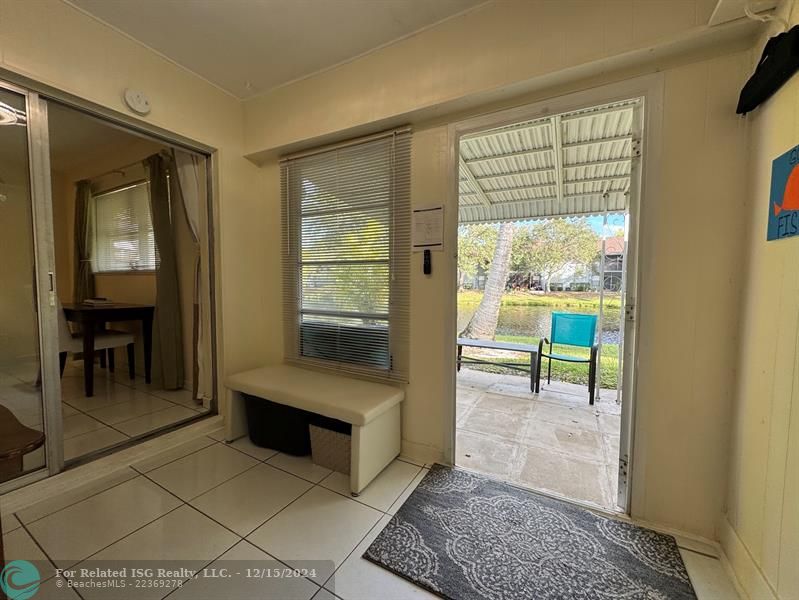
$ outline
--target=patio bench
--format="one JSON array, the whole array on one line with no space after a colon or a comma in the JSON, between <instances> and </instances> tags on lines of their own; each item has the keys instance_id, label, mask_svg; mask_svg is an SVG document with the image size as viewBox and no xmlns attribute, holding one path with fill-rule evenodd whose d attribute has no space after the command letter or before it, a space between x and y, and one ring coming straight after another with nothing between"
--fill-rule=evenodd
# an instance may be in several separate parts
<instances>
[{"instance_id":1,"label":"patio bench","mask_svg":"<svg viewBox=\"0 0 799 600\"><path fill-rule=\"evenodd\" d=\"M243 418L241 393L352 424L351 445L350 486L352 495L357 495L390 463L399 455L401 443L401 423L400 404L404 398L404 391L391 386L287 365L276 365L262 367L229 376L226 380L226 385L233 395L231 405L231 427L226 437L230 440L246 434L246 422Z\"/></svg>"},{"instance_id":2,"label":"patio bench","mask_svg":"<svg viewBox=\"0 0 799 600\"><path fill-rule=\"evenodd\" d=\"M461 364L492 364L530 373L530 380L531 392L535 392L535 384L538 378L540 365L538 360L538 348L532 345L506 342L501 342L490 340L481 340L466 338L457 338L457 371L460 371ZM493 360L488 360L462 356L463 347L469 347L530 354L529 367L518 363L512 363Z\"/></svg>"}]
</instances>

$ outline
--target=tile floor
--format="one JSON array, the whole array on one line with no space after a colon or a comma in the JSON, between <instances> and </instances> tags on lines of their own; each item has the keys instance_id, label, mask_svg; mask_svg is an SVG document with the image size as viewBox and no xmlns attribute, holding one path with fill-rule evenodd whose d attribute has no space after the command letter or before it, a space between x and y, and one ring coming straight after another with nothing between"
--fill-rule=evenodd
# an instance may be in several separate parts
<instances>
[{"instance_id":1,"label":"tile floor","mask_svg":"<svg viewBox=\"0 0 799 600\"><path fill-rule=\"evenodd\" d=\"M615 403L615 392L605 391L592 407L588 403L588 396L586 387L552 381L552 385L542 385L541 394L530 394L529 377L495 374L463 367L457 377L457 409L456 464L525 487L544 491L613 511L616 506L620 419L620 406Z\"/></svg>"},{"instance_id":2,"label":"tile floor","mask_svg":"<svg viewBox=\"0 0 799 600\"><path fill-rule=\"evenodd\" d=\"M283 600L355 600L435 598L428 593L360 557L426 473L428 468L398 458L355 500L347 493L345 477L313 465L309 459L292 458L253 445L245 438L228 445L218 440L220 433L203 436L132 463L111 474L62 495L54 495L33 506L2 516L7 559L44 560L46 580L36 598L221 598L273 598ZM67 589L55 575L55 567L88 565L87 560L164 560L179 557L195 567L222 568L227 560L260 561L248 564L303 567L310 560L321 560L316 573L308 577L253 579L194 579L175 589L125 590L123 597L107 591ZM681 548L700 600L734 600L737 596L711 546L704 554Z\"/></svg>"},{"instance_id":3,"label":"tile floor","mask_svg":"<svg viewBox=\"0 0 799 600\"><path fill-rule=\"evenodd\" d=\"M69 360L61 381L64 439L64 456L67 461L145 434L207 411L205 407L196 404L189 390L166 391L145 383L143 377L129 380L126 364L119 366L114 374L96 365L94 374L95 395L88 399L84 394L82 361ZM0 403L6 406L23 424L38 430L42 429L41 389L35 385L38 372L38 364L30 361L0 366ZM24 471L30 471L44 466L44 448L24 456Z\"/></svg>"}]
</instances>

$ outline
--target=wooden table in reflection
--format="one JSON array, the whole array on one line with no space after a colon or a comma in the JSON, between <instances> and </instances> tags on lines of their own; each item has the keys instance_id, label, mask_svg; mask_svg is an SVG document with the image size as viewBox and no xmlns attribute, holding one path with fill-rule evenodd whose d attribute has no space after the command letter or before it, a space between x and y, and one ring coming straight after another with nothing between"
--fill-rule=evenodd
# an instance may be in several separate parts
<instances>
[{"instance_id":1,"label":"wooden table in reflection","mask_svg":"<svg viewBox=\"0 0 799 600\"><path fill-rule=\"evenodd\" d=\"M117 303L106 305L89 305L73 303L62 305L68 321L81 324L83 339L84 380L86 397L93 397L94 354L95 356L94 343L95 330L105 328L105 324L109 322L132 321L141 321L144 348L145 378L146 383L151 383L152 341L152 327L154 311L154 305L145 305Z\"/></svg>"}]
</instances>

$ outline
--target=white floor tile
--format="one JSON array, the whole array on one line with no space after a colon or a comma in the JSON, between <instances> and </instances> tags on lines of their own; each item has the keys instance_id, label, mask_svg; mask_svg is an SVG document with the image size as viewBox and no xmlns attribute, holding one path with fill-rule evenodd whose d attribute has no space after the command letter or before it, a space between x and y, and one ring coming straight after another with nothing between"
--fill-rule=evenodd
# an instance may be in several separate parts
<instances>
[{"instance_id":1,"label":"white floor tile","mask_svg":"<svg viewBox=\"0 0 799 600\"><path fill-rule=\"evenodd\" d=\"M317 591L319 587L304 577L287 577L247 578L242 575L236 575L230 579L212 578L194 579L170 596L170 600L195 600L199 598L216 598L228 600L251 600L256 598L266 600L309 600ZM242 572L247 568L270 569L286 568L283 564L246 541L241 541L208 567L211 569L226 569L230 572Z\"/></svg>"},{"instance_id":2,"label":"white floor tile","mask_svg":"<svg viewBox=\"0 0 799 600\"><path fill-rule=\"evenodd\" d=\"M16 516L12 514L2 514L2 534L8 533L20 527L20 523Z\"/></svg>"},{"instance_id":3,"label":"white floor tile","mask_svg":"<svg viewBox=\"0 0 799 600\"><path fill-rule=\"evenodd\" d=\"M267 465L263 464L250 469L191 501L192 505L222 524L244 537L277 513L312 487L311 483Z\"/></svg>"},{"instance_id":4,"label":"white floor tile","mask_svg":"<svg viewBox=\"0 0 799 600\"><path fill-rule=\"evenodd\" d=\"M679 549L698 599L699 600L738 600L739 596L733 584L730 580L719 559L709 557L687 550Z\"/></svg>"},{"instance_id":5,"label":"white floor tile","mask_svg":"<svg viewBox=\"0 0 799 600\"><path fill-rule=\"evenodd\" d=\"M132 479L138 476L136 472L129 468L124 468L105 477L99 478L86 484L44 499L39 502L17 512L17 516L22 522L27 524L70 506Z\"/></svg>"},{"instance_id":6,"label":"white floor tile","mask_svg":"<svg viewBox=\"0 0 799 600\"><path fill-rule=\"evenodd\" d=\"M336 596L327 590L322 587L312 599L313 600L340 600L339 596Z\"/></svg>"},{"instance_id":7,"label":"white floor tile","mask_svg":"<svg viewBox=\"0 0 799 600\"><path fill-rule=\"evenodd\" d=\"M127 436L116 430L103 425L100 429L64 440L64 456L65 460L69 460L83 456L92 452L106 448L129 439Z\"/></svg>"},{"instance_id":8,"label":"white floor tile","mask_svg":"<svg viewBox=\"0 0 799 600\"><path fill-rule=\"evenodd\" d=\"M23 528L19 528L7 534L3 535L4 551L4 561L9 562L15 560L26 560L34 563L38 570L42 579L48 579L55 574L55 568L29 534Z\"/></svg>"},{"instance_id":9,"label":"white floor tile","mask_svg":"<svg viewBox=\"0 0 799 600\"><path fill-rule=\"evenodd\" d=\"M46 465L46 448L43 446L31 452L28 453L23 456L23 471L30 472L41 468Z\"/></svg>"},{"instance_id":10,"label":"white floor tile","mask_svg":"<svg viewBox=\"0 0 799 600\"><path fill-rule=\"evenodd\" d=\"M238 537L189 506L184 505L97 553L91 559L91 563L85 563L88 568L97 561L110 566L138 566L142 568L156 568L177 571L182 568L198 571L239 541ZM125 589L124 599L155 600L162 598L173 590L169 589L131 587ZM89 588L80 592L86 600L108 598L107 590ZM80 563L76 568L81 569Z\"/></svg>"},{"instance_id":11,"label":"white floor tile","mask_svg":"<svg viewBox=\"0 0 799 600\"><path fill-rule=\"evenodd\" d=\"M183 505L115 543L92 557L92 560L143 560L166 561L173 560L202 561L206 562L218 557L240 540L237 536L190 506Z\"/></svg>"},{"instance_id":12,"label":"white floor tile","mask_svg":"<svg viewBox=\"0 0 799 600\"><path fill-rule=\"evenodd\" d=\"M719 556L719 549L714 545L676 534L672 534L676 541L679 548L686 550L690 550L698 553L707 555L718 558Z\"/></svg>"},{"instance_id":13,"label":"white floor tile","mask_svg":"<svg viewBox=\"0 0 799 600\"><path fill-rule=\"evenodd\" d=\"M115 402L123 402L125 399L124 395L130 388L121 386L105 376L105 372L95 373L94 378L94 394L90 399L85 396L86 390L82 372L80 377L62 377L61 382L61 400L65 401L79 410L85 410L91 408L98 408L104 404L109 405Z\"/></svg>"},{"instance_id":14,"label":"white floor tile","mask_svg":"<svg viewBox=\"0 0 799 600\"><path fill-rule=\"evenodd\" d=\"M143 477L138 477L27 525L28 529L49 556L61 567L71 566L119 539L180 505L180 501Z\"/></svg>"},{"instance_id":15,"label":"white floor tile","mask_svg":"<svg viewBox=\"0 0 799 600\"><path fill-rule=\"evenodd\" d=\"M422 468L403 492L400 496L391 506L387 511L391 515L395 514L413 492L430 470L429 468Z\"/></svg>"},{"instance_id":16,"label":"white floor tile","mask_svg":"<svg viewBox=\"0 0 799 600\"><path fill-rule=\"evenodd\" d=\"M264 461L276 455L278 451L267 448L264 448L256 445L251 442L248 436L245 436L238 439L228 445L255 458L261 461Z\"/></svg>"},{"instance_id":17,"label":"white floor tile","mask_svg":"<svg viewBox=\"0 0 799 600\"><path fill-rule=\"evenodd\" d=\"M310 456L298 457L279 453L267 460L267 463L305 479L314 483L318 483L333 471L313 463Z\"/></svg>"},{"instance_id":18,"label":"white floor tile","mask_svg":"<svg viewBox=\"0 0 799 600\"><path fill-rule=\"evenodd\" d=\"M132 437L138 436L197 415L196 412L181 406L172 406L172 407L119 423L113 426L126 434Z\"/></svg>"},{"instance_id":19,"label":"white floor tile","mask_svg":"<svg viewBox=\"0 0 799 600\"><path fill-rule=\"evenodd\" d=\"M111 545L92 557L90 561L108 561L112 565L126 566L124 561L133 561L147 567L157 563L158 568L177 570L182 567L193 570L198 570L221 555L239 541L238 537L188 505L184 505ZM107 590L101 589L88 589L81 593L86 598L118 599L138 598L162 598L169 590L147 588L134 590L128 589Z\"/></svg>"},{"instance_id":20,"label":"white floor tile","mask_svg":"<svg viewBox=\"0 0 799 600\"><path fill-rule=\"evenodd\" d=\"M63 419L63 434L65 440L87 433L92 432L105 427L103 423L87 415L81 414L76 414Z\"/></svg>"},{"instance_id":21,"label":"white floor tile","mask_svg":"<svg viewBox=\"0 0 799 600\"><path fill-rule=\"evenodd\" d=\"M150 394L169 401L173 403L182 405L193 410L198 411L204 410L202 405L197 403L193 397L193 393L189 390L182 389L180 390L156 390L158 389L149 391Z\"/></svg>"},{"instance_id":22,"label":"white floor tile","mask_svg":"<svg viewBox=\"0 0 799 600\"><path fill-rule=\"evenodd\" d=\"M140 472L146 473L166 464L189 455L209 446L215 442L206 436L202 436L180 445L159 453L154 456L135 462L131 466Z\"/></svg>"},{"instance_id":23,"label":"white floor tile","mask_svg":"<svg viewBox=\"0 0 799 600\"><path fill-rule=\"evenodd\" d=\"M428 599L432 600L438 597L379 566L378 566L361 557L390 519L390 516L384 516L336 572L331 581L327 582L324 587L331 591L344 600L371 600L378 598L385 600L403 600Z\"/></svg>"},{"instance_id":24,"label":"white floor tile","mask_svg":"<svg viewBox=\"0 0 799 600\"><path fill-rule=\"evenodd\" d=\"M67 403L62 401L62 416L63 418L71 416L79 413L79 411Z\"/></svg>"},{"instance_id":25,"label":"white floor tile","mask_svg":"<svg viewBox=\"0 0 799 600\"><path fill-rule=\"evenodd\" d=\"M77 409L84 412L107 407L119 403L132 400L136 397L137 392L131 388L115 383L110 380L99 380L95 378L94 396L90 397L84 396L83 378L62 379L62 400Z\"/></svg>"},{"instance_id":26,"label":"white floor tile","mask_svg":"<svg viewBox=\"0 0 799 600\"><path fill-rule=\"evenodd\" d=\"M421 468L404 462L395 460L384 469L361 493L356 500L384 512L387 511L419 472ZM321 481L321 485L346 496L350 496L350 476L336 471Z\"/></svg>"},{"instance_id":27,"label":"white floor tile","mask_svg":"<svg viewBox=\"0 0 799 600\"><path fill-rule=\"evenodd\" d=\"M37 600L80 600L76 592L68 587L65 580L60 577L53 577L40 585L39 589L34 596Z\"/></svg>"},{"instance_id":28,"label":"white floor tile","mask_svg":"<svg viewBox=\"0 0 799 600\"><path fill-rule=\"evenodd\" d=\"M278 559L297 567L303 567L303 561L326 561L319 564L317 582L324 582L341 563L379 519L382 514L371 508L323 488L314 487L250 535L248 540Z\"/></svg>"},{"instance_id":29,"label":"white floor tile","mask_svg":"<svg viewBox=\"0 0 799 600\"><path fill-rule=\"evenodd\" d=\"M129 400L99 409L88 411L90 416L107 424L112 425L138 417L166 409L174 406L173 404L165 400L149 395L134 391L134 396Z\"/></svg>"},{"instance_id":30,"label":"white floor tile","mask_svg":"<svg viewBox=\"0 0 799 600\"><path fill-rule=\"evenodd\" d=\"M215 444L152 471L147 475L159 484L184 500L189 500L196 497L214 487L256 465L258 461L237 451L220 444Z\"/></svg>"},{"instance_id":31,"label":"white floor tile","mask_svg":"<svg viewBox=\"0 0 799 600\"><path fill-rule=\"evenodd\" d=\"M207 434L208 437L214 440L225 442L225 428L220 428Z\"/></svg>"}]
</instances>

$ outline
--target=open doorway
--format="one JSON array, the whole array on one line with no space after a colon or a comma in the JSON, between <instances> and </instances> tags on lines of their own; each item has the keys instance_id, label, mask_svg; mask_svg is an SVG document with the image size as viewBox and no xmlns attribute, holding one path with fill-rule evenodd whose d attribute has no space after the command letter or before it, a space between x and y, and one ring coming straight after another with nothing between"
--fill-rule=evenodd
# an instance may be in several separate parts
<instances>
[{"instance_id":1,"label":"open doorway","mask_svg":"<svg viewBox=\"0 0 799 600\"><path fill-rule=\"evenodd\" d=\"M619 478L626 487L626 451L620 462L620 447L629 448L629 428L622 428L622 414L630 396L625 389L625 356L631 356L630 343L625 349L625 308L630 291L629 277L637 200L643 99L633 98L532 119L487 126L464 135L459 139L458 332L455 464L508 482L610 511L625 511L626 489L619 490Z\"/></svg>"}]
</instances>

